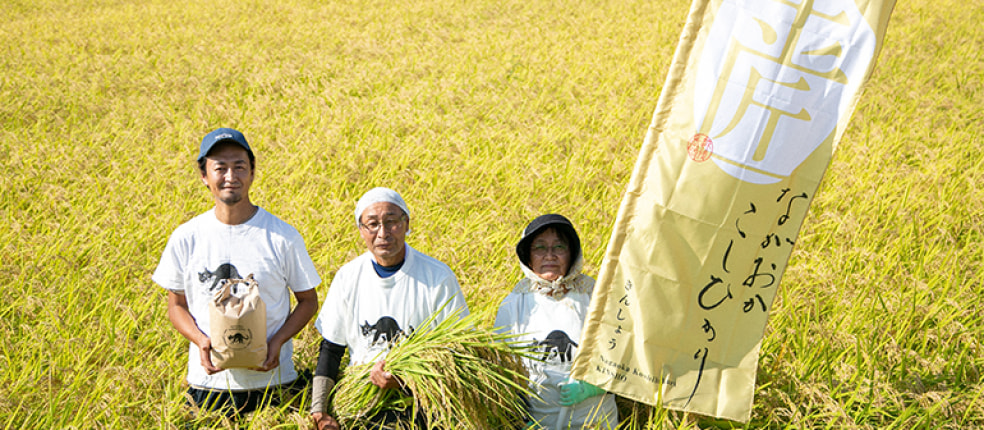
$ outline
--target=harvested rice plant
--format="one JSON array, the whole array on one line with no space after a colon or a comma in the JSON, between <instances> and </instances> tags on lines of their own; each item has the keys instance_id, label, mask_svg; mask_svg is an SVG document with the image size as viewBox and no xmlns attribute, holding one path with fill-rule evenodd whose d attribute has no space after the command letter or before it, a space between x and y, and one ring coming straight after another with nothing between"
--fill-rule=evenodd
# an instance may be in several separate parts
<instances>
[{"instance_id":1,"label":"harvested rice plant","mask_svg":"<svg viewBox=\"0 0 984 430\"><path fill-rule=\"evenodd\" d=\"M528 389L529 382L521 358L534 356L529 346L511 340L512 335L478 327L482 314L472 314L462 319L450 318L437 324L431 321L395 346L386 356L385 370L401 378L402 388L382 390L368 382L372 363L347 368L340 379L333 397L333 414L346 429L371 429L379 426L367 419L384 411L399 412L397 423L405 428L483 428L494 429L523 427L522 417L516 413L524 409L524 399L533 395Z\"/></svg>"}]
</instances>

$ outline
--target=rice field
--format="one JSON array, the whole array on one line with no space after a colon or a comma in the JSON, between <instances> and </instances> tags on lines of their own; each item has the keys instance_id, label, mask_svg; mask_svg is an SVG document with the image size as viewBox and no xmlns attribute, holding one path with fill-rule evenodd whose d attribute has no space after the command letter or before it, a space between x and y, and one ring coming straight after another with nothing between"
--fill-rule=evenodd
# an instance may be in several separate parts
<instances>
[{"instance_id":1,"label":"rice field","mask_svg":"<svg viewBox=\"0 0 984 430\"><path fill-rule=\"evenodd\" d=\"M526 1L230 1L8 0L0 3L0 270L0 424L7 429L60 428L309 428L305 395L280 408L268 408L239 421L197 420L184 404L186 343L166 319L166 293L149 279L171 230L213 204L196 177L197 146L204 133L221 126L243 130L258 156L252 200L299 229L324 281L317 291L322 299L337 268L363 251L351 214L359 195L377 185L401 191L413 214L408 244L447 263L457 274L473 311L493 310L521 276L513 248L527 222L543 212L563 213L579 227L588 274L596 276L621 198L656 104L690 2L683 1L530 2ZM810 210L779 291L761 351L753 415L747 426L623 402L624 428L984 429L982 295L984 287L984 158L980 154L984 97L984 2L911 0L897 3L876 68ZM299 368L314 370L319 335L309 326L294 340Z\"/></svg>"}]
</instances>

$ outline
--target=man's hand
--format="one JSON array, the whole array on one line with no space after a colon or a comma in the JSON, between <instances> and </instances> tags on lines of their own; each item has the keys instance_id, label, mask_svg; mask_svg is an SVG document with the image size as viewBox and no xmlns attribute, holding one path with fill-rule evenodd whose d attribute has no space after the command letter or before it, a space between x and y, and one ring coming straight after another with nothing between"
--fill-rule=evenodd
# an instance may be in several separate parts
<instances>
[{"instance_id":1,"label":"man's hand","mask_svg":"<svg viewBox=\"0 0 984 430\"><path fill-rule=\"evenodd\" d=\"M400 381L392 374L384 370L385 360L380 360L371 368L370 378L370 382L382 389L397 388L401 386Z\"/></svg>"},{"instance_id":2,"label":"man's hand","mask_svg":"<svg viewBox=\"0 0 984 430\"><path fill-rule=\"evenodd\" d=\"M180 334L193 343L199 348L201 364L208 375L210 375L224 370L217 367L212 364L210 353L212 348L210 338L199 329L189 310L186 298L183 292L173 291L168 291L168 317L172 324Z\"/></svg>"},{"instance_id":3,"label":"man's hand","mask_svg":"<svg viewBox=\"0 0 984 430\"><path fill-rule=\"evenodd\" d=\"M261 366L252 370L265 371L269 371L278 367L280 363L279 360L282 346L292 338L306 325L316 312L318 308L317 296L316 289L312 289L294 293L297 303L293 310L289 313L284 323L278 331L269 338L267 346L267 356Z\"/></svg>"},{"instance_id":4,"label":"man's hand","mask_svg":"<svg viewBox=\"0 0 984 430\"><path fill-rule=\"evenodd\" d=\"M279 361L282 345L272 340L267 344L267 355L265 360L260 367L253 369L259 371L269 371L277 368L280 363Z\"/></svg>"},{"instance_id":5,"label":"man's hand","mask_svg":"<svg viewBox=\"0 0 984 430\"><path fill-rule=\"evenodd\" d=\"M312 418L314 422L316 430L340 430L340 426L338 422L332 417L326 413L317 412L312 414Z\"/></svg>"},{"instance_id":6,"label":"man's hand","mask_svg":"<svg viewBox=\"0 0 984 430\"><path fill-rule=\"evenodd\" d=\"M208 375L211 375L215 373L220 372L225 369L214 366L211 360L211 341L209 337L203 335L196 343L200 351L201 363L202 366Z\"/></svg>"}]
</instances>

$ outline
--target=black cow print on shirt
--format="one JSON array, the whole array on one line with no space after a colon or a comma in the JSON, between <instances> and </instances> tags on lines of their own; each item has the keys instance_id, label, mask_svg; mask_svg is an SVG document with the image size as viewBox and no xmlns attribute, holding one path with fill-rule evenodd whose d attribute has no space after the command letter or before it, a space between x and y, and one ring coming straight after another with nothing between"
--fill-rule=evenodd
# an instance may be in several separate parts
<instances>
[{"instance_id":1,"label":"black cow print on shirt","mask_svg":"<svg viewBox=\"0 0 984 430\"><path fill-rule=\"evenodd\" d=\"M403 331L395 319L388 316L383 316L376 323L371 325L366 321L360 327L363 336L367 337L372 336L372 340L368 343L372 346L379 344L384 344L390 346L398 342L403 337L413 333L414 329L410 326L409 333Z\"/></svg>"},{"instance_id":2,"label":"black cow print on shirt","mask_svg":"<svg viewBox=\"0 0 984 430\"><path fill-rule=\"evenodd\" d=\"M209 271L206 267L203 272L199 272L199 279L203 284L212 281L207 291L211 292L221 285L222 285L222 281L232 279L242 279L242 278L235 266L229 263L224 263L219 266L213 271Z\"/></svg>"},{"instance_id":3,"label":"black cow print on shirt","mask_svg":"<svg viewBox=\"0 0 984 430\"><path fill-rule=\"evenodd\" d=\"M554 330L547 335L546 339L539 341L535 341L535 346L540 347L539 350L543 352L542 360L545 361L552 356L558 357L562 363L571 361L574 348L578 347L577 343L573 342L565 332L558 330Z\"/></svg>"}]
</instances>

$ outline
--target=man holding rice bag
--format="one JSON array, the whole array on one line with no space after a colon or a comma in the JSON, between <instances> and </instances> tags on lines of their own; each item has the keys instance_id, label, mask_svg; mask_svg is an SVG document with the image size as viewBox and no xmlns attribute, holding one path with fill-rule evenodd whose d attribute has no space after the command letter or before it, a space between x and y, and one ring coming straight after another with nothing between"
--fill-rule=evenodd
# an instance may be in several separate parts
<instances>
[{"instance_id":1,"label":"man holding rice bag","mask_svg":"<svg viewBox=\"0 0 984 430\"><path fill-rule=\"evenodd\" d=\"M255 157L243 134L233 129L221 128L206 134L200 146L198 161L202 183L209 189L215 204L214 208L179 226L170 237L152 279L168 291L168 317L178 332L189 340L187 376L190 397L199 408L221 410L229 414L247 413L262 403L276 403L275 393L299 379L292 360L293 350L291 339L307 324L317 311L318 303L315 287L321 282L301 236L296 229L251 202L248 192L255 176ZM241 291L241 303L249 304L247 308L225 309L231 318L222 321L221 333L216 332L219 322L210 320L218 305L225 306L235 291ZM236 361L237 347L265 344L266 356ZM255 319L259 314L260 322L238 324L234 314L241 311ZM216 354L220 342L232 346ZM289 308L292 293L297 303L294 309ZM228 363L228 370L215 363ZM262 313L244 312L262 308Z\"/></svg>"},{"instance_id":2,"label":"man holding rice bag","mask_svg":"<svg viewBox=\"0 0 984 430\"><path fill-rule=\"evenodd\" d=\"M460 317L468 315L468 308L455 275L447 265L414 249L404 242L410 230L410 212L402 197L396 191L386 188L374 188L363 195L357 203L354 215L359 233L368 251L346 264L336 273L315 324L323 337L314 378L311 412L318 429L338 429L338 423L328 413L328 395L337 380L340 363L347 347L350 355L350 366L375 362L370 377L371 383L383 389L400 387L399 380L384 370L384 356L392 345L409 336L435 313L440 312L434 323L442 321L461 308ZM393 417L378 417L384 422Z\"/></svg>"}]
</instances>

